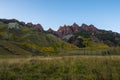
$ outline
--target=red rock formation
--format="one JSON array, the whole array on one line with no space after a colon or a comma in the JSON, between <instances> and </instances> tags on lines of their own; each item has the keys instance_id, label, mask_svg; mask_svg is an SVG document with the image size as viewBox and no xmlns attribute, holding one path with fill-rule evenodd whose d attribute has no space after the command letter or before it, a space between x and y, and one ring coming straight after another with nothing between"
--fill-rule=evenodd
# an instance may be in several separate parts
<instances>
[{"instance_id":1,"label":"red rock formation","mask_svg":"<svg viewBox=\"0 0 120 80\"><path fill-rule=\"evenodd\" d=\"M82 24L81 28L86 31L89 31L88 25L84 24Z\"/></svg>"},{"instance_id":2,"label":"red rock formation","mask_svg":"<svg viewBox=\"0 0 120 80\"><path fill-rule=\"evenodd\" d=\"M73 32L71 28L70 27L70 26L63 25L65 26L61 27L63 26L60 26L57 32L58 36L61 37L62 37Z\"/></svg>"},{"instance_id":3,"label":"red rock formation","mask_svg":"<svg viewBox=\"0 0 120 80\"><path fill-rule=\"evenodd\" d=\"M80 28L78 24L74 23L72 26L73 31L76 32L80 32Z\"/></svg>"},{"instance_id":4,"label":"red rock formation","mask_svg":"<svg viewBox=\"0 0 120 80\"><path fill-rule=\"evenodd\" d=\"M92 25L89 25L89 31L91 31L96 32L97 30L96 26L95 28L94 25L90 24Z\"/></svg>"},{"instance_id":5,"label":"red rock formation","mask_svg":"<svg viewBox=\"0 0 120 80\"><path fill-rule=\"evenodd\" d=\"M96 26L95 28L94 25L89 25L89 26L85 24L82 24L81 28L78 24L74 23L73 25L69 26L63 25L65 26L60 26L57 32L59 38L60 37L61 38L68 34L70 34L82 31L83 30L92 32L96 32L97 30Z\"/></svg>"},{"instance_id":6,"label":"red rock formation","mask_svg":"<svg viewBox=\"0 0 120 80\"><path fill-rule=\"evenodd\" d=\"M89 25L83 24L82 24L81 28L86 31L89 31L96 32L97 30L96 26L95 28L93 24L92 26L92 24L88 26Z\"/></svg>"},{"instance_id":7,"label":"red rock formation","mask_svg":"<svg viewBox=\"0 0 120 80\"><path fill-rule=\"evenodd\" d=\"M30 27L32 27L40 31L44 31L42 26L40 25L42 24L32 24L31 22L26 24L26 25Z\"/></svg>"},{"instance_id":8,"label":"red rock formation","mask_svg":"<svg viewBox=\"0 0 120 80\"><path fill-rule=\"evenodd\" d=\"M33 24L30 22L26 24L27 26L32 27L33 27Z\"/></svg>"},{"instance_id":9,"label":"red rock formation","mask_svg":"<svg viewBox=\"0 0 120 80\"><path fill-rule=\"evenodd\" d=\"M39 30L40 31L44 31L42 26L40 25L42 24L35 24L34 27L35 28Z\"/></svg>"}]
</instances>

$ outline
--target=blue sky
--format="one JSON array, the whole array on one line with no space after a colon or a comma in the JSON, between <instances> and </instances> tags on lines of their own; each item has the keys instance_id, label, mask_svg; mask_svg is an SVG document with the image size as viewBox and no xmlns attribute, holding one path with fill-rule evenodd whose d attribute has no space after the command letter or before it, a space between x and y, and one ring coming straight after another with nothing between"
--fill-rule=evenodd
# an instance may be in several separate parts
<instances>
[{"instance_id":1,"label":"blue sky","mask_svg":"<svg viewBox=\"0 0 120 80\"><path fill-rule=\"evenodd\" d=\"M57 30L60 25L65 25L63 24L71 25L75 22L80 25L83 23L90 24L94 24L97 28L109 30L112 30L120 33L120 0L0 0L0 18L6 18L8 19L15 18L21 21L29 22L38 23L42 24L45 30L49 28L50 27L54 29L55 30Z\"/></svg>"}]
</instances>

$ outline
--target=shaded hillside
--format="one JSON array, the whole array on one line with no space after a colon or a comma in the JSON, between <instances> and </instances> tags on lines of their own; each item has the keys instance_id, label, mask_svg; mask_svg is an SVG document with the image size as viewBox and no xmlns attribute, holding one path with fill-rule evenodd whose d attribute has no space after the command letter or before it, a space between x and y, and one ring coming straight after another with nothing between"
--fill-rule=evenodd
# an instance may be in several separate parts
<instances>
[{"instance_id":1,"label":"shaded hillside","mask_svg":"<svg viewBox=\"0 0 120 80\"><path fill-rule=\"evenodd\" d=\"M51 33L49 29L48 32L53 34L65 41L73 44L79 47L99 47L101 44L101 48L103 45L104 47L107 46L105 47L110 46L120 46L120 34L115 32L104 30L98 29L93 25L92 24L90 25L82 24L80 27L78 24L74 23L73 25L68 25L60 26L58 30L56 31L52 31L51 29Z\"/></svg>"},{"instance_id":2,"label":"shaded hillside","mask_svg":"<svg viewBox=\"0 0 120 80\"><path fill-rule=\"evenodd\" d=\"M25 54L42 55L50 55L50 53L55 54L60 51L63 50L69 50L77 48L76 46L75 48L75 46L65 42L60 39L59 39L54 36L50 34L45 33L41 25L40 24L34 25L32 26L16 20L5 20L7 19L3 20L1 18L0 23L0 51L1 49L0 54L6 53L10 54L9 53L18 55Z\"/></svg>"}]
</instances>

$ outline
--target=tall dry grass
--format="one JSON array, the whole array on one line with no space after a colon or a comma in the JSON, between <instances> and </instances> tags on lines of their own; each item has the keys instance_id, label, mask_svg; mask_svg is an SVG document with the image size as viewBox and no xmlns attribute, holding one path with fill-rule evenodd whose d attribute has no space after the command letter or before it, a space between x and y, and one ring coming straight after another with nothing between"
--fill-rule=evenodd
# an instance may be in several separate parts
<instances>
[{"instance_id":1,"label":"tall dry grass","mask_svg":"<svg viewBox=\"0 0 120 80\"><path fill-rule=\"evenodd\" d=\"M13 59L8 58L4 59L0 59L0 79L3 80L120 80L120 56L65 56L61 57L38 57L20 58L11 58Z\"/></svg>"}]
</instances>

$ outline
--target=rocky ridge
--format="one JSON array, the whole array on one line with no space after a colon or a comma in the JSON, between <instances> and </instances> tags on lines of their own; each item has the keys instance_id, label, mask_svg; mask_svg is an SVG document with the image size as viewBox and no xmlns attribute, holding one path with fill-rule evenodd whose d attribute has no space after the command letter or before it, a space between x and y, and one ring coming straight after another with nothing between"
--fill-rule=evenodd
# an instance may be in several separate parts
<instances>
[{"instance_id":1,"label":"rocky ridge","mask_svg":"<svg viewBox=\"0 0 120 80\"><path fill-rule=\"evenodd\" d=\"M80 27L78 24L74 23L71 25L66 25L60 26L58 30L56 31L54 31L54 30L50 28L46 31L43 29L42 25L38 23L39 24L33 24L32 22L26 23L22 21L19 21L15 19L0 19L0 24L7 24L9 29L16 28L16 29L20 29L24 26L26 26L33 29L34 30L40 31L40 32L52 34L58 38L61 38L63 40L76 45L79 46L83 45L84 47L88 45L85 44L86 39L88 39L94 42L106 44L110 46L120 46L120 34L115 32L105 30L97 29L94 25L90 24L92 25L82 24Z\"/></svg>"}]
</instances>

